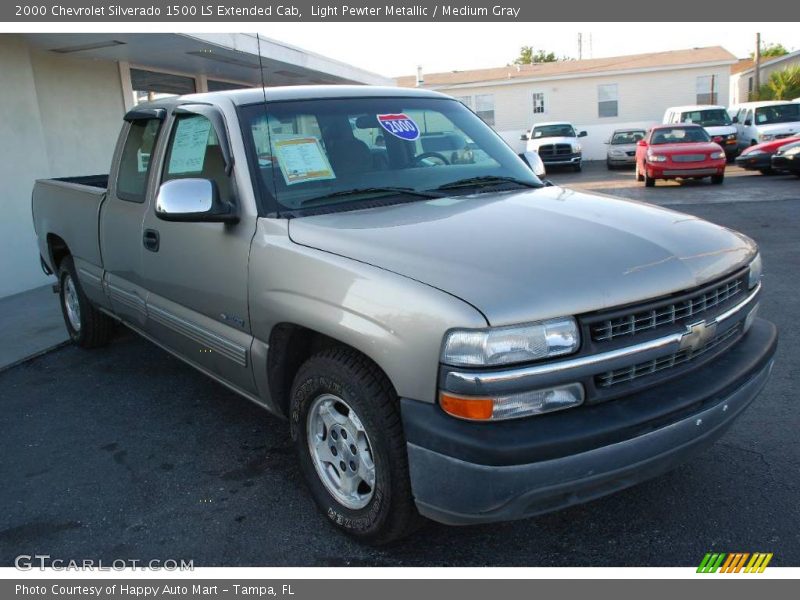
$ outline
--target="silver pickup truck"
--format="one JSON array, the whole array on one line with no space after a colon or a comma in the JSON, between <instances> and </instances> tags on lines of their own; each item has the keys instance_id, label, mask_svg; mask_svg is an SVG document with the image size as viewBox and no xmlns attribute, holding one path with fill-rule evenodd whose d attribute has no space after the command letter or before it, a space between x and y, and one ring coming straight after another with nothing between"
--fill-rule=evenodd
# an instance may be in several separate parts
<instances>
[{"instance_id":1,"label":"silver pickup truck","mask_svg":"<svg viewBox=\"0 0 800 600\"><path fill-rule=\"evenodd\" d=\"M222 384L288 420L303 473L317 505L336 527L373 544L387 542L413 531L422 516L452 525L518 519L597 498L667 471L712 443L754 399L769 377L777 341L776 327L757 316L763 267L755 243L746 236L690 216L641 203L584 194L544 183L481 119L456 100L427 90L323 86L258 89L193 95L141 105L126 115L108 176L37 181L33 194L33 214L44 270L55 273L66 326L75 343L87 349L108 343L117 320Z\"/></svg>"}]
</instances>

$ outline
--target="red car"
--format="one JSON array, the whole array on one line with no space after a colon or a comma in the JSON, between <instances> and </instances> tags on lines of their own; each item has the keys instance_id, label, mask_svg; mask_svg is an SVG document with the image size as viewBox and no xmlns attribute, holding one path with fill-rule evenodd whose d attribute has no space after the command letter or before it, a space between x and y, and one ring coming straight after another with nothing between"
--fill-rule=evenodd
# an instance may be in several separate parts
<instances>
[{"instance_id":1,"label":"red car","mask_svg":"<svg viewBox=\"0 0 800 600\"><path fill-rule=\"evenodd\" d=\"M636 167L635 172L637 181L644 181L646 186L653 187L657 179L678 179L711 177L712 184L723 184L726 162L726 156L722 147L711 140L704 128L696 125L660 125L652 128L643 139L638 142L636 153Z\"/></svg>"},{"instance_id":2,"label":"red car","mask_svg":"<svg viewBox=\"0 0 800 600\"><path fill-rule=\"evenodd\" d=\"M763 175L768 175L774 172L771 162L772 156L783 146L791 143L800 141L800 137L791 137L789 138L784 138L758 144L746 148L735 160L736 165L747 170L759 170Z\"/></svg>"}]
</instances>

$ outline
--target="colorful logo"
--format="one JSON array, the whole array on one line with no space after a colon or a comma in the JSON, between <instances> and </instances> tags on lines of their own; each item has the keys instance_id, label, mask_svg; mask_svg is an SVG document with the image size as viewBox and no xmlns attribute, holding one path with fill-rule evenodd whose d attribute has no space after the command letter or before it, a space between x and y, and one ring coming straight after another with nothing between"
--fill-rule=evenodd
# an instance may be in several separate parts
<instances>
[{"instance_id":1,"label":"colorful logo","mask_svg":"<svg viewBox=\"0 0 800 600\"><path fill-rule=\"evenodd\" d=\"M394 136L407 141L413 141L419 138L420 134L419 128L413 120L405 114L400 113L398 114L381 114L377 115L378 121L383 129Z\"/></svg>"},{"instance_id":2,"label":"colorful logo","mask_svg":"<svg viewBox=\"0 0 800 600\"><path fill-rule=\"evenodd\" d=\"M697 569L697 573L737 573L741 572L746 573L763 573L767 567L773 556L773 553L706 553Z\"/></svg>"}]
</instances>

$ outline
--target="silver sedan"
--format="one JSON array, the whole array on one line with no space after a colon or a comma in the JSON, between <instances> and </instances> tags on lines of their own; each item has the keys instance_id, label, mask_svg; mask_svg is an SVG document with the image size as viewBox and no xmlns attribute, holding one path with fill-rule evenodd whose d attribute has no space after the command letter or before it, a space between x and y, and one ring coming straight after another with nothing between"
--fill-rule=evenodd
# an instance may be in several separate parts
<instances>
[{"instance_id":1,"label":"silver sedan","mask_svg":"<svg viewBox=\"0 0 800 600\"><path fill-rule=\"evenodd\" d=\"M639 140L643 139L645 135L645 129L620 129L614 131L611 137L607 143L608 147L607 152L607 167L611 169L622 166L633 166L635 162L636 146Z\"/></svg>"}]
</instances>

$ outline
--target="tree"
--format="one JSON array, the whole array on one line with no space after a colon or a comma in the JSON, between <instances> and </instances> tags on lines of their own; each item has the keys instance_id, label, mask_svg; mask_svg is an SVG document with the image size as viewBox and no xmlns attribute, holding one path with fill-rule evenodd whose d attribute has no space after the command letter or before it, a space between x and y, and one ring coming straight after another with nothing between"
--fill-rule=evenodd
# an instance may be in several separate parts
<instances>
[{"instance_id":1,"label":"tree","mask_svg":"<svg viewBox=\"0 0 800 600\"><path fill-rule=\"evenodd\" d=\"M789 53L789 52L782 44L778 43L769 43L765 44L762 44L761 51L761 58L767 58L783 56ZM750 58L754 60L754 52L750 52Z\"/></svg>"},{"instance_id":2,"label":"tree","mask_svg":"<svg viewBox=\"0 0 800 600\"><path fill-rule=\"evenodd\" d=\"M541 49L534 51L531 46L524 46L520 49L520 53L518 58L514 60L513 64L521 65L539 63L557 62L559 60L554 52L547 52Z\"/></svg>"},{"instance_id":3,"label":"tree","mask_svg":"<svg viewBox=\"0 0 800 600\"><path fill-rule=\"evenodd\" d=\"M767 82L760 87L759 94L759 100L791 100L800 96L800 65L794 65L771 73Z\"/></svg>"}]
</instances>

